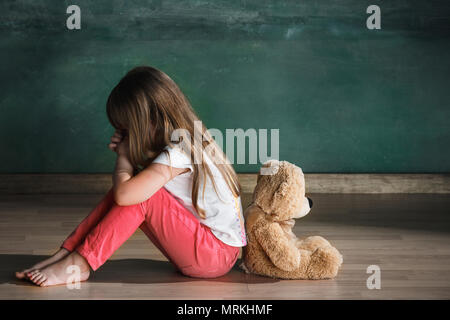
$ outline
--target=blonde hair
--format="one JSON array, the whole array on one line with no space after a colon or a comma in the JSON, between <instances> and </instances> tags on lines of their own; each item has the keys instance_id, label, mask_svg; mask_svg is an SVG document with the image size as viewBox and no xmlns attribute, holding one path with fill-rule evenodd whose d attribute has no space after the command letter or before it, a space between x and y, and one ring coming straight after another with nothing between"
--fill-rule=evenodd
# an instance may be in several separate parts
<instances>
[{"instance_id":1,"label":"blonde hair","mask_svg":"<svg viewBox=\"0 0 450 320\"><path fill-rule=\"evenodd\" d=\"M198 204L198 196L201 182L203 186L203 197L205 189L207 177L209 177L217 194L217 191L213 174L206 161L194 161L196 156L205 152L211 159L218 158L226 160L216 165L229 188L235 197L240 196L240 187L237 176L232 166L221 149L216 143L203 124L200 126L195 124L199 119L192 108L188 100L173 80L165 73L155 68L147 66L141 66L133 69L126 74L114 88L109 95L106 107L109 120L113 127L129 135L129 151L131 163L137 172L149 165L163 151L166 146L175 146L171 140L172 134L176 129L182 129L189 133L190 139L190 154L193 170L192 203L200 217L205 218L205 212ZM201 137L201 141L193 141L197 137Z\"/></svg>"}]
</instances>

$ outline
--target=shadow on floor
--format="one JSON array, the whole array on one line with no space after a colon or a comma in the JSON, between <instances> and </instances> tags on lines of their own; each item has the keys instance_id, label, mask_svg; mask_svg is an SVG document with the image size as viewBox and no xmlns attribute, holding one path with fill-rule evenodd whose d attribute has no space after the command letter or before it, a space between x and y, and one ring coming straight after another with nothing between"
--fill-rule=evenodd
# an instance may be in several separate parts
<instances>
[{"instance_id":1,"label":"shadow on floor","mask_svg":"<svg viewBox=\"0 0 450 320\"><path fill-rule=\"evenodd\" d=\"M246 274L238 267L241 261L240 258L229 273L221 277L210 279L203 279L187 277L178 272L170 262L147 259L119 259L108 261L90 277L89 282L94 283L117 283L150 284L186 282L204 281L228 283L245 283L249 284L278 282L279 280L254 275ZM14 272L28 267L49 257L47 256L29 255L0 254L0 284L11 284L29 286L34 285L26 281L19 280L14 277Z\"/></svg>"}]
</instances>

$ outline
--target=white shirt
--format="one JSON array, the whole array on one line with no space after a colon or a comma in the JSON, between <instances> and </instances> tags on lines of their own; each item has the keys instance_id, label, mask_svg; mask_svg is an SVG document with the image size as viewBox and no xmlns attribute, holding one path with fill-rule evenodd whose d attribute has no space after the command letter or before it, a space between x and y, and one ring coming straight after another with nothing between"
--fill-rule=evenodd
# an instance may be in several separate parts
<instances>
[{"instance_id":1,"label":"white shirt","mask_svg":"<svg viewBox=\"0 0 450 320\"><path fill-rule=\"evenodd\" d=\"M209 227L214 235L220 240L226 244L237 247L241 247L247 244L242 210L242 206L240 197L235 197L218 169L206 155L204 157L213 175L218 195L214 189L212 182L208 176L203 199L203 185L200 184L198 195L198 204L205 212L206 218L202 219L197 213L192 203L193 166L189 156L183 153L179 147L168 147L164 148L169 152L169 158L166 152L162 152L153 162L162 164L177 168L188 168L190 171L177 176L165 184L164 188L170 193L203 224Z\"/></svg>"}]
</instances>

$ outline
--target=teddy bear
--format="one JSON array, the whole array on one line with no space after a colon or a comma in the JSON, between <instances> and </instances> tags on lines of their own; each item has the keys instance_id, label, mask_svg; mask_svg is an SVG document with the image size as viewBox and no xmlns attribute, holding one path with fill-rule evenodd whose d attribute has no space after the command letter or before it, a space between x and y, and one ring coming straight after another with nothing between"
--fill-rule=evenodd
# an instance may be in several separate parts
<instances>
[{"instance_id":1,"label":"teddy bear","mask_svg":"<svg viewBox=\"0 0 450 320\"><path fill-rule=\"evenodd\" d=\"M330 279L336 276L343 261L342 254L325 239L319 236L312 236L301 240L293 233L292 229L295 224L295 219L303 217L310 212L312 201L305 196L305 181L303 172L299 167L286 161L269 160L262 166L257 178L257 184L254 190L252 203L244 212L247 235L247 245L243 249L241 268L246 272L278 279Z\"/></svg>"}]
</instances>

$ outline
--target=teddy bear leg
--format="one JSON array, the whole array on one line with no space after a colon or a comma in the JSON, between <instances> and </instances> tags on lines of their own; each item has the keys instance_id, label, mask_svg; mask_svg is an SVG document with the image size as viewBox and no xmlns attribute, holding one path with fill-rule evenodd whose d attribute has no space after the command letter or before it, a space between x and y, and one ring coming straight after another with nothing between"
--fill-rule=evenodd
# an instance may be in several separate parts
<instances>
[{"instance_id":1,"label":"teddy bear leg","mask_svg":"<svg viewBox=\"0 0 450 320\"><path fill-rule=\"evenodd\" d=\"M308 266L307 273L309 279L327 279L334 278L337 274L340 267L343 261L342 256L337 249L331 246L317 248L311 255L310 262Z\"/></svg>"},{"instance_id":2,"label":"teddy bear leg","mask_svg":"<svg viewBox=\"0 0 450 320\"><path fill-rule=\"evenodd\" d=\"M299 240L297 243L297 247L300 249L307 250L313 252L318 248L331 246L331 245L327 240L320 236L311 236L303 240Z\"/></svg>"}]
</instances>

